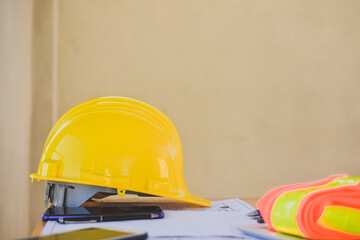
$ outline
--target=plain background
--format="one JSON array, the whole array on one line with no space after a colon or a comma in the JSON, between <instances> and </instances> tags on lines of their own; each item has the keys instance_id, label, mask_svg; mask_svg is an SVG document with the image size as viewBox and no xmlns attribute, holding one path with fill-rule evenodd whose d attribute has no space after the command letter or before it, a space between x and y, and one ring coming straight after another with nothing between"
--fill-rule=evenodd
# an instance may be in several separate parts
<instances>
[{"instance_id":1,"label":"plain background","mask_svg":"<svg viewBox=\"0 0 360 240\"><path fill-rule=\"evenodd\" d=\"M184 149L184 176L188 189L194 194L204 197L260 197L269 189L281 185L315 180L337 173L360 175L360 1L317 1L199 0L195 1L137 0L60 0L0 0L0 7L0 238L15 238L27 236L40 220L43 209L44 182L31 183L28 175L36 170L47 135L58 118L75 105L95 97L114 95L136 98L156 106L170 118L178 129Z\"/></svg>"}]
</instances>

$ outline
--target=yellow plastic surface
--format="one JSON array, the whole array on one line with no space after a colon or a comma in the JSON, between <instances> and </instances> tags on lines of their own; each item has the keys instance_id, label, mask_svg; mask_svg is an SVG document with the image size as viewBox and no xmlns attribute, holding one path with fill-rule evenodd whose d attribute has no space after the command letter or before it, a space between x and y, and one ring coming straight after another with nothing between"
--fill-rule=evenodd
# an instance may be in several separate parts
<instances>
[{"instance_id":1,"label":"yellow plastic surface","mask_svg":"<svg viewBox=\"0 0 360 240\"><path fill-rule=\"evenodd\" d=\"M347 207L341 206L326 206L321 216L318 221L321 225L328 228L337 230L341 232L345 232L355 234L359 234L360 238L360 211L354 208Z\"/></svg>"},{"instance_id":2,"label":"yellow plastic surface","mask_svg":"<svg viewBox=\"0 0 360 240\"><path fill-rule=\"evenodd\" d=\"M37 173L29 175L32 179L58 181L100 186L118 189L119 195L124 194L126 190L140 192L180 200L210 207L211 202L191 194L186 188L183 177L183 159L180 138L173 124L161 111L150 105L140 101L123 97L102 97L85 102L73 108L60 118L51 131L46 141Z\"/></svg>"}]
</instances>

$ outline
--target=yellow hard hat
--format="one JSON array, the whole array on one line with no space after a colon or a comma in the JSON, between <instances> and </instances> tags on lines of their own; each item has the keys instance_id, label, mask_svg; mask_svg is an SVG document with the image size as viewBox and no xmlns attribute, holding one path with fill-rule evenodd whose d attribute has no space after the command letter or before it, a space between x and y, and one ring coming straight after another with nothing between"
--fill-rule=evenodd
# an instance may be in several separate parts
<instances>
[{"instance_id":1,"label":"yellow hard hat","mask_svg":"<svg viewBox=\"0 0 360 240\"><path fill-rule=\"evenodd\" d=\"M158 109L141 101L129 98L112 96L93 99L76 106L61 117L52 129L46 141L37 173L29 175L33 179L64 182L91 185L117 189L118 194L122 195L126 190L180 200L205 206L212 205L209 201L191 194L186 188L183 177L183 159L180 138L172 122Z\"/></svg>"}]
</instances>

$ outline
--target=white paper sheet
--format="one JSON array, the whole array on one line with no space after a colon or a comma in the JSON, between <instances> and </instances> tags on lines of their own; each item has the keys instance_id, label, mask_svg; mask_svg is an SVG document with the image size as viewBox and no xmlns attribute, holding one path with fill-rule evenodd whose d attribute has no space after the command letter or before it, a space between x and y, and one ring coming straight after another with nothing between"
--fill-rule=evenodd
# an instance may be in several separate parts
<instances>
[{"instance_id":1,"label":"white paper sheet","mask_svg":"<svg viewBox=\"0 0 360 240\"><path fill-rule=\"evenodd\" d=\"M150 239L179 239L183 240L188 239L221 239L225 238L242 239L253 239L242 234L236 227L240 225L256 223L256 221L250 219L245 215L254 209L245 202L238 199L228 199L220 201L213 201L211 208L189 209L179 209L163 208L165 215L164 219L141 220L123 221L79 224L60 224L54 221L48 221L40 235L46 235L59 233L92 227L109 229L113 230L134 231L144 231L148 233Z\"/></svg>"}]
</instances>

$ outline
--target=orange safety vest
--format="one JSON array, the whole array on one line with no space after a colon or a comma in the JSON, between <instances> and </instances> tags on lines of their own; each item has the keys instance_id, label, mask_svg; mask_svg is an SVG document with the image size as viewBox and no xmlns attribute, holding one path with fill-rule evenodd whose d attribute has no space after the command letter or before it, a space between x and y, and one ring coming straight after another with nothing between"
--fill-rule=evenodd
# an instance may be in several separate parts
<instances>
[{"instance_id":1,"label":"orange safety vest","mask_svg":"<svg viewBox=\"0 0 360 240\"><path fill-rule=\"evenodd\" d=\"M343 174L328 177L328 178L309 183L295 184L276 188L269 191L257 202L258 208L265 222L269 228L277 231L311 239L360 239L360 177L351 177Z\"/></svg>"}]
</instances>

